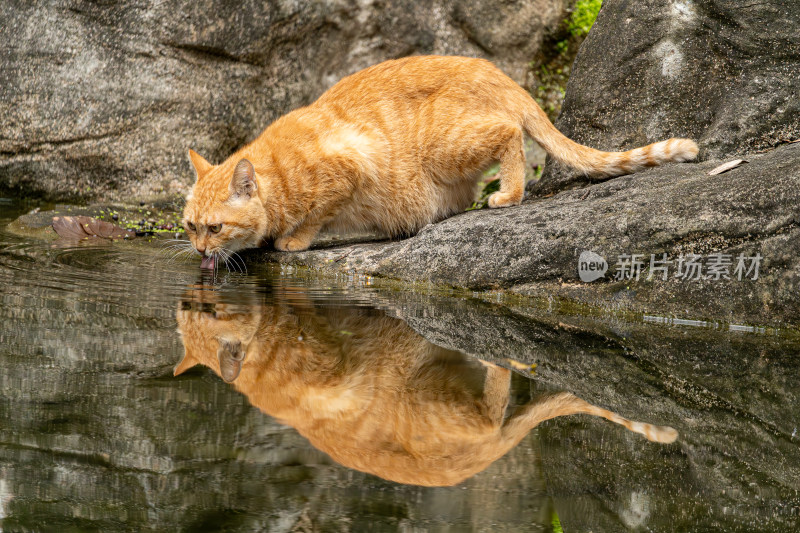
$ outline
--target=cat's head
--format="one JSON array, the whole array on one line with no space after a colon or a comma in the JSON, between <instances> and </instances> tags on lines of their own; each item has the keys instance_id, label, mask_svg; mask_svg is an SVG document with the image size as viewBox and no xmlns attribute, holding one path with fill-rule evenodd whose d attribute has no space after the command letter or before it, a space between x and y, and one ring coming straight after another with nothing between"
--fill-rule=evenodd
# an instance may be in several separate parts
<instances>
[{"instance_id":1,"label":"cat's head","mask_svg":"<svg viewBox=\"0 0 800 533\"><path fill-rule=\"evenodd\" d=\"M225 382L230 383L237 379L244 363L248 350L253 342L261 319L260 308L255 306L215 303L211 303L202 295L192 294L190 299L182 302L177 311L178 330L184 345L184 359L173 369L176 376L198 364L206 366L222 377ZM196 291L196 293L207 293L212 291Z\"/></svg>"},{"instance_id":2,"label":"cat's head","mask_svg":"<svg viewBox=\"0 0 800 533\"><path fill-rule=\"evenodd\" d=\"M218 166L212 165L194 151L190 150L189 157L196 171L197 180L187 198L183 216L183 224L189 239L197 252L204 257L203 265L213 267L216 258L224 258L226 254L246 248L258 247L268 232L266 211L259 197L259 186L254 166L248 159L233 157Z\"/></svg>"}]
</instances>

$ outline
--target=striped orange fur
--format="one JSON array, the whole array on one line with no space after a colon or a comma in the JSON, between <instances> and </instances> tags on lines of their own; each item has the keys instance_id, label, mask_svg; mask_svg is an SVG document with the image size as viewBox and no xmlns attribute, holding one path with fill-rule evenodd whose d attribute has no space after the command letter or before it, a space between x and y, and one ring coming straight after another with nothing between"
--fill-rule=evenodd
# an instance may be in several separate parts
<instances>
[{"instance_id":1,"label":"striped orange fur","mask_svg":"<svg viewBox=\"0 0 800 533\"><path fill-rule=\"evenodd\" d=\"M307 249L319 229L374 230L393 236L413 234L428 224L464 210L473 201L477 179L490 164L500 161L500 190L489 197L490 208L518 205L523 198L525 158L523 150L524 132L530 135L554 158L592 177L616 176L670 161L687 161L697 157L697 145L689 139L672 139L624 152L604 152L577 144L559 133L528 93L488 61L461 57L417 56L381 63L342 79L312 104L277 119L259 137L215 167L190 150L190 155L198 177L185 207L184 222L195 249L206 256L258 246L273 239L276 249L290 251Z\"/></svg>"}]
</instances>

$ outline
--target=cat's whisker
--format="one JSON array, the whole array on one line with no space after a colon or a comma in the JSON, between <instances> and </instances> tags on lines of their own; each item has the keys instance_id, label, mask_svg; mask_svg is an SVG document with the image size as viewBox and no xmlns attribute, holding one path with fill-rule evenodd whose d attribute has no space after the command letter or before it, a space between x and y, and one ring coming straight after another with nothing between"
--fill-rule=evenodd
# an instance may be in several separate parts
<instances>
[{"instance_id":1,"label":"cat's whisker","mask_svg":"<svg viewBox=\"0 0 800 533\"><path fill-rule=\"evenodd\" d=\"M162 245L158 255L169 256L167 263L171 263L181 256L184 255L190 255L194 252L194 248L189 241L181 240L173 240L173 242L168 242Z\"/></svg>"},{"instance_id":2,"label":"cat's whisker","mask_svg":"<svg viewBox=\"0 0 800 533\"><path fill-rule=\"evenodd\" d=\"M193 248L189 241L184 241L177 240L173 241L167 241L161 245L161 249L178 248Z\"/></svg>"},{"instance_id":3,"label":"cat's whisker","mask_svg":"<svg viewBox=\"0 0 800 533\"><path fill-rule=\"evenodd\" d=\"M217 250L212 254L215 260L214 259L215 268L217 267L220 260L220 258L224 264L226 261L225 257L222 251L221 250ZM227 269L227 265L226 263L226 267Z\"/></svg>"},{"instance_id":4,"label":"cat's whisker","mask_svg":"<svg viewBox=\"0 0 800 533\"><path fill-rule=\"evenodd\" d=\"M238 258L231 255L231 260L236 267L239 271L239 272L243 274L247 274L247 269L245 264Z\"/></svg>"},{"instance_id":5,"label":"cat's whisker","mask_svg":"<svg viewBox=\"0 0 800 533\"><path fill-rule=\"evenodd\" d=\"M186 247L182 246L175 245L171 245L171 246L164 247L158 252L161 253L165 253L163 254L169 253L175 250L184 251L191 251L191 249L187 249Z\"/></svg>"},{"instance_id":6,"label":"cat's whisker","mask_svg":"<svg viewBox=\"0 0 800 533\"><path fill-rule=\"evenodd\" d=\"M193 249L185 249L187 250L182 250L178 251L178 255L182 255L188 258L195 258L196 256L196 251Z\"/></svg>"},{"instance_id":7,"label":"cat's whisker","mask_svg":"<svg viewBox=\"0 0 800 533\"><path fill-rule=\"evenodd\" d=\"M246 266L244 262L235 252L231 252L230 255L231 260L239 269L242 274L247 274L247 270Z\"/></svg>"},{"instance_id":8,"label":"cat's whisker","mask_svg":"<svg viewBox=\"0 0 800 533\"><path fill-rule=\"evenodd\" d=\"M170 264L178 259L185 259L192 256L194 251L193 249L181 249L183 250L178 250L174 252L167 262L167 264Z\"/></svg>"},{"instance_id":9,"label":"cat's whisker","mask_svg":"<svg viewBox=\"0 0 800 533\"><path fill-rule=\"evenodd\" d=\"M221 248L220 252L224 254L226 266L232 265L239 273L246 274L247 270L246 266L241 258L237 253Z\"/></svg>"},{"instance_id":10,"label":"cat's whisker","mask_svg":"<svg viewBox=\"0 0 800 533\"><path fill-rule=\"evenodd\" d=\"M220 252L220 255L222 262L226 268L226 269L229 273L232 272L231 265L229 264L227 256L222 252Z\"/></svg>"},{"instance_id":11,"label":"cat's whisker","mask_svg":"<svg viewBox=\"0 0 800 533\"><path fill-rule=\"evenodd\" d=\"M224 249L220 249L219 252L218 252L228 271L228 272L232 272L228 261L228 257Z\"/></svg>"},{"instance_id":12,"label":"cat's whisker","mask_svg":"<svg viewBox=\"0 0 800 533\"><path fill-rule=\"evenodd\" d=\"M166 256L171 254L167 262L170 263L177 259L180 255L185 254L190 254L194 251L191 245L187 246L176 244L169 245L163 246L159 252L160 255Z\"/></svg>"},{"instance_id":13,"label":"cat's whisker","mask_svg":"<svg viewBox=\"0 0 800 533\"><path fill-rule=\"evenodd\" d=\"M245 261L244 260L237 252L231 252L231 257L240 264L244 274L248 273Z\"/></svg>"},{"instance_id":14,"label":"cat's whisker","mask_svg":"<svg viewBox=\"0 0 800 533\"><path fill-rule=\"evenodd\" d=\"M221 249L220 252L224 257L225 264L229 271L231 271L231 264L235 270L240 273L243 273L241 269L237 263L232 259L232 257L228 251L224 249Z\"/></svg>"},{"instance_id":15,"label":"cat's whisker","mask_svg":"<svg viewBox=\"0 0 800 533\"><path fill-rule=\"evenodd\" d=\"M180 253L184 251L182 250L168 249L163 249L158 252L158 255L164 258L170 257L174 257L175 255Z\"/></svg>"},{"instance_id":16,"label":"cat's whisker","mask_svg":"<svg viewBox=\"0 0 800 533\"><path fill-rule=\"evenodd\" d=\"M191 247L187 247L183 245L175 244L171 244L173 245L169 245L162 247L162 250L168 250L166 251L178 249L182 250L187 249L191 249Z\"/></svg>"}]
</instances>

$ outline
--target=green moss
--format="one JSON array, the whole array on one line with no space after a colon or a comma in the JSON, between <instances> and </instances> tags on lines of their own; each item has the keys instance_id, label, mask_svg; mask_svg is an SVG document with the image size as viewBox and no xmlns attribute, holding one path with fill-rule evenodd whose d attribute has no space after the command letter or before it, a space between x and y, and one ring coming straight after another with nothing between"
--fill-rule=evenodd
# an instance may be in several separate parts
<instances>
[{"instance_id":1,"label":"green moss","mask_svg":"<svg viewBox=\"0 0 800 533\"><path fill-rule=\"evenodd\" d=\"M568 22L568 28L571 34L576 37L584 36L588 34L597 17L602 4L602 0L577 0L574 10Z\"/></svg>"},{"instance_id":2,"label":"green moss","mask_svg":"<svg viewBox=\"0 0 800 533\"><path fill-rule=\"evenodd\" d=\"M492 179L485 183L478 199L471 206L465 210L467 211L488 207L488 200L489 196L500 189L500 179ZM496 175L499 170L499 165L496 165L497 169L493 174L489 174L489 177Z\"/></svg>"},{"instance_id":3,"label":"green moss","mask_svg":"<svg viewBox=\"0 0 800 533\"><path fill-rule=\"evenodd\" d=\"M551 524L553 533L563 533L563 529L560 523L559 517L555 509L553 509L551 517Z\"/></svg>"},{"instance_id":4,"label":"green moss","mask_svg":"<svg viewBox=\"0 0 800 533\"><path fill-rule=\"evenodd\" d=\"M528 85L531 94L553 122L560 113L565 90L571 67L579 48L596 19L602 4L602 0L576 0L573 5L571 13L563 22L560 28L551 41L544 46L537 57L529 64L531 81Z\"/></svg>"},{"instance_id":5,"label":"green moss","mask_svg":"<svg viewBox=\"0 0 800 533\"><path fill-rule=\"evenodd\" d=\"M532 92L533 97L547 114L551 121L559 115L564 96L566 83L569 77L570 67L574 54L569 55L559 52L556 58L549 63L540 65L536 74L537 79L539 83Z\"/></svg>"}]
</instances>

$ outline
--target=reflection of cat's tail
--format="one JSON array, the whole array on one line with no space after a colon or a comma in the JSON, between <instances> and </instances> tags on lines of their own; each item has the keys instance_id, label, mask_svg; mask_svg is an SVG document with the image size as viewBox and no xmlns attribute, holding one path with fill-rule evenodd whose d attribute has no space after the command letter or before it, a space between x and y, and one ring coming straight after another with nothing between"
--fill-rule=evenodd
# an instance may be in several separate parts
<instances>
[{"instance_id":1,"label":"reflection of cat's tail","mask_svg":"<svg viewBox=\"0 0 800 533\"><path fill-rule=\"evenodd\" d=\"M546 115L530 96L526 95L528 100L523 125L528 134L550 155L557 160L591 177L598 178L615 176L632 173L647 167L657 166L667 162L684 162L696 159L699 150L697 144L689 139L674 138L624 152L605 152L581 145L567 138L552 125Z\"/></svg>"},{"instance_id":2,"label":"reflection of cat's tail","mask_svg":"<svg viewBox=\"0 0 800 533\"><path fill-rule=\"evenodd\" d=\"M576 412L579 412L602 417L621 425L634 432L642 434L650 441L668 444L674 442L678 436L678 432L674 428L667 426L658 426L647 423L632 421L608 410L589 404L577 398L575 398L586 406Z\"/></svg>"},{"instance_id":3,"label":"reflection of cat's tail","mask_svg":"<svg viewBox=\"0 0 800 533\"><path fill-rule=\"evenodd\" d=\"M644 435L648 440L663 443L672 443L677 439L678 433L674 428L666 426L658 426L646 423L629 420L613 412L593 405L567 392L553 395L531 404L525 406L511 417L504 425L503 430L504 436L517 441L540 422L560 416L583 413L602 417L621 425L634 432Z\"/></svg>"}]
</instances>

